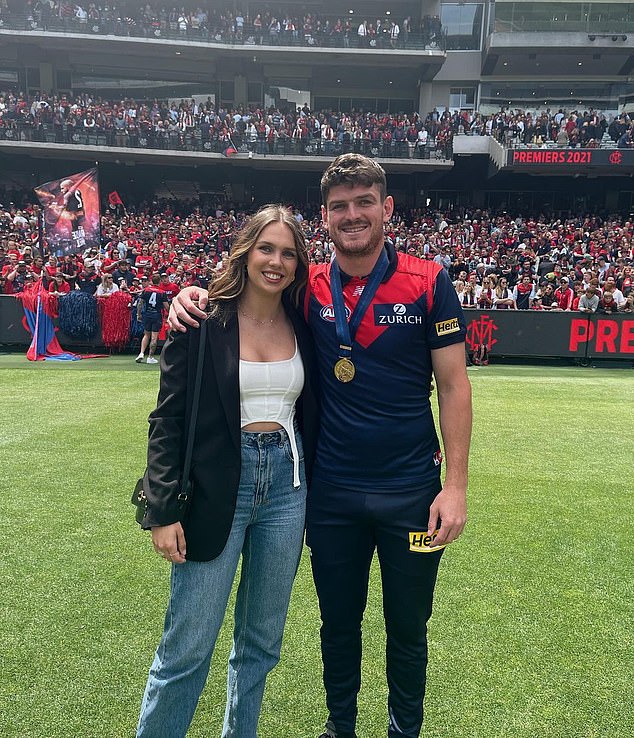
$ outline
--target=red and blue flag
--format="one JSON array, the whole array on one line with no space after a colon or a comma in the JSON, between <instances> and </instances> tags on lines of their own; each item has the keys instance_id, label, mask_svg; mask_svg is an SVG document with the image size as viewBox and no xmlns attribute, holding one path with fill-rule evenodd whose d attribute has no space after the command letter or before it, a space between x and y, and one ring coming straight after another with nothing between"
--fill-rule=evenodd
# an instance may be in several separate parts
<instances>
[{"instance_id":1,"label":"red and blue flag","mask_svg":"<svg viewBox=\"0 0 634 738\"><path fill-rule=\"evenodd\" d=\"M25 315L24 322L25 328L32 334L32 340L27 353L27 357L30 361L43 360L79 360L80 357L72 353L64 352L57 339L53 320L56 312L56 297L48 293L44 288L40 278L37 282L16 296L22 303Z\"/></svg>"}]
</instances>

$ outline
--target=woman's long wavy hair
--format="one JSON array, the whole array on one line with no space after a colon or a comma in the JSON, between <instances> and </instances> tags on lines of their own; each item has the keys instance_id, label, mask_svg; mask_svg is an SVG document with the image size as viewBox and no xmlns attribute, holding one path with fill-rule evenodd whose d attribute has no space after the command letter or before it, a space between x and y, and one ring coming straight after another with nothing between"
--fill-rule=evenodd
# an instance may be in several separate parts
<instances>
[{"instance_id":1,"label":"woman's long wavy hair","mask_svg":"<svg viewBox=\"0 0 634 738\"><path fill-rule=\"evenodd\" d=\"M248 279L246 269L248 254L257 242L264 228L273 223L283 223L291 230L297 253L298 261L294 280L283 292L294 305L299 305L300 292L306 284L308 276L308 257L304 234L292 213L287 207L277 204L269 204L261 208L242 226L233 244L226 268L209 286L210 316L225 323L231 313L235 312L238 300L244 289Z\"/></svg>"}]
</instances>

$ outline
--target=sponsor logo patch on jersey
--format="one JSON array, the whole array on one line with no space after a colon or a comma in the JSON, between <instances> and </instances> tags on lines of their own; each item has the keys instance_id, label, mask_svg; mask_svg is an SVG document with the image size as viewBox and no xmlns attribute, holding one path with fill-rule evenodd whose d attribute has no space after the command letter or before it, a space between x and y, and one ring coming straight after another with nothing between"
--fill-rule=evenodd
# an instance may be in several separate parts
<instances>
[{"instance_id":1,"label":"sponsor logo patch on jersey","mask_svg":"<svg viewBox=\"0 0 634 738\"><path fill-rule=\"evenodd\" d=\"M433 457L433 461L435 466L439 466L442 463L443 459L443 455L441 450L439 450L434 453Z\"/></svg>"},{"instance_id":2,"label":"sponsor logo patch on jersey","mask_svg":"<svg viewBox=\"0 0 634 738\"><path fill-rule=\"evenodd\" d=\"M394 303L396 304L378 304L374 305L374 322L376 326L401 325L423 325L423 317L420 313L420 309L416 305L412 304Z\"/></svg>"},{"instance_id":3,"label":"sponsor logo patch on jersey","mask_svg":"<svg viewBox=\"0 0 634 738\"><path fill-rule=\"evenodd\" d=\"M330 304L322 307L320 311L320 316L322 320L329 322L335 322L335 317L334 308L332 304ZM351 314L350 310L346 305L345 309L346 315L346 319L349 321Z\"/></svg>"},{"instance_id":4,"label":"sponsor logo patch on jersey","mask_svg":"<svg viewBox=\"0 0 634 738\"><path fill-rule=\"evenodd\" d=\"M459 332L460 328L458 318L451 318L446 320L440 321L435 323L436 332L438 337L445 335L457 332Z\"/></svg>"},{"instance_id":5,"label":"sponsor logo patch on jersey","mask_svg":"<svg viewBox=\"0 0 634 738\"><path fill-rule=\"evenodd\" d=\"M428 535L427 531L409 531L409 550L418 553L428 553L440 550L446 547L447 544L439 546L434 546L434 541L437 537L440 529L436 529L431 535Z\"/></svg>"}]
</instances>

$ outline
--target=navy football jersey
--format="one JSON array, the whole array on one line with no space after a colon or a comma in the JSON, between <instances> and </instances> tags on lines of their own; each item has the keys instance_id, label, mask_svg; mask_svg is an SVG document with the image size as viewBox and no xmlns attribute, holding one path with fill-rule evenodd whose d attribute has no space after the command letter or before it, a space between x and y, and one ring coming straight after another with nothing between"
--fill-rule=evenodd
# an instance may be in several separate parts
<instances>
[{"instance_id":1,"label":"navy football jersey","mask_svg":"<svg viewBox=\"0 0 634 738\"><path fill-rule=\"evenodd\" d=\"M157 286L149 286L141 293L140 298L143 302L145 307L145 313L146 317L160 317L161 311L168 299L166 294Z\"/></svg>"},{"instance_id":2,"label":"navy football jersey","mask_svg":"<svg viewBox=\"0 0 634 738\"><path fill-rule=\"evenodd\" d=\"M345 384L336 379L333 369L339 355L330 285L330 264L311 267L304 303L305 317L313 332L319 365L322 403L321 425L314 476L331 484L370 491L406 490L426 487L437 482L440 473L441 453L431 410L430 385L432 374L431 350L464 341L466 332L464 317L454 288L446 272L440 265L396 252L390 244L386 244L389 258L388 270L360 324L354 339L351 358L357 370L353 380ZM368 280L342 275L344 299L348 320Z\"/></svg>"}]
</instances>

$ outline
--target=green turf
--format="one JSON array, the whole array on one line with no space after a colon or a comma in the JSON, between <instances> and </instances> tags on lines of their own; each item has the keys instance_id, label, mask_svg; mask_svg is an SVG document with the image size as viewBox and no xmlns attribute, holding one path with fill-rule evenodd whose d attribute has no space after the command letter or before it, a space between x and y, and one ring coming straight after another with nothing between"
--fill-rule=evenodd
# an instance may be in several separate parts
<instances>
[{"instance_id":1,"label":"green turf","mask_svg":"<svg viewBox=\"0 0 634 738\"><path fill-rule=\"evenodd\" d=\"M475 415L470 494L470 520L461 541L448 550L442 564L434 614L430 626L430 661L424 737L447 738L630 738L634 721L632 702L633 559L631 537L634 381L631 372L574 368L504 367L495 365L470 371L474 389ZM3 478L0 523L0 737L5 738L124 738L132 736L146 675L161 630L168 585L168 566L152 552L148 536L136 529L129 500L132 485L143 469L147 415L156 399L158 368L136 365L131 356L77 362L28 364L22 355L0 355L0 456ZM305 555L294 591L281 664L269 679L260 726L261 738L314 738L325 716L320 678L317 607ZM376 568L364 630L365 648L359 724L360 738L385 738L384 639ZM220 639L209 680L189 735L195 738L219 736L224 704L224 666L230 646L229 622Z\"/></svg>"}]
</instances>

